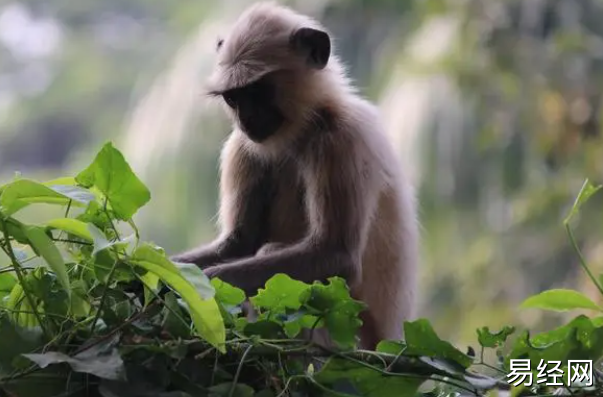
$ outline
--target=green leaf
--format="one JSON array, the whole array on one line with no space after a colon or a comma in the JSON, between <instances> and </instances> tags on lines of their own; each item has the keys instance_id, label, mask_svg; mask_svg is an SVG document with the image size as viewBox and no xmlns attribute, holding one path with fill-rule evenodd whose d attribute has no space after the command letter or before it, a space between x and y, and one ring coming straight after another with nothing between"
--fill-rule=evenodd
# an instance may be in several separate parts
<instances>
[{"instance_id":1,"label":"green leaf","mask_svg":"<svg viewBox=\"0 0 603 397\"><path fill-rule=\"evenodd\" d=\"M381 340L377 345L375 351L380 352L386 353L394 355L400 354L405 349L407 345L403 341L387 340Z\"/></svg>"},{"instance_id":2,"label":"green leaf","mask_svg":"<svg viewBox=\"0 0 603 397\"><path fill-rule=\"evenodd\" d=\"M536 308L557 311L564 311L576 309L586 309L599 311L603 311L603 309L583 294L577 291L566 289L553 289L541 293L528 298L519 306L522 308Z\"/></svg>"},{"instance_id":3,"label":"green leaf","mask_svg":"<svg viewBox=\"0 0 603 397\"><path fill-rule=\"evenodd\" d=\"M251 323L247 323L244 328L244 335L249 336L256 335L264 339L284 339L286 336L282 326L279 323L267 320L261 320Z\"/></svg>"},{"instance_id":4,"label":"green leaf","mask_svg":"<svg viewBox=\"0 0 603 397\"><path fill-rule=\"evenodd\" d=\"M343 358L334 357L330 359L314 377L317 382L330 388L347 385L346 389L349 389L350 385L362 396L369 397L414 397L421 384L428 379L416 379L387 375L350 360Z\"/></svg>"},{"instance_id":5,"label":"green leaf","mask_svg":"<svg viewBox=\"0 0 603 397\"><path fill-rule=\"evenodd\" d=\"M17 283L17 281L15 277L10 273L6 272L7 273L0 273L0 299L5 296L9 294Z\"/></svg>"},{"instance_id":6,"label":"green leaf","mask_svg":"<svg viewBox=\"0 0 603 397\"><path fill-rule=\"evenodd\" d=\"M20 179L5 186L0 199L0 205L5 215L9 216L30 204L39 203L66 205L71 201L74 206L84 206L95 197L78 192L78 194L73 194L73 190L64 189L63 187L50 187L32 180L24 179Z\"/></svg>"},{"instance_id":7,"label":"green leaf","mask_svg":"<svg viewBox=\"0 0 603 397\"><path fill-rule=\"evenodd\" d=\"M48 272L47 268L42 266L37 268L33 271L26 274L24 285L28 293L40 301L38 310L42 310L46 313L62 316L67 316L69 309L69 296L68 292L62 289L62 287L55 276Z\"/></svg>"},{"instance_id":8,"label":"green leaf","mask_svg":"<svg viewBox=\"0 0 603 397\"><path fill-rule=\"evenodd\" d=\"M43 228L35 226L25 226L23 230L32 248L36 253L38 255L42 257L53 271L66 292L70 295L71 294L70 283L65 263L59 251L50 238L46 234Z\"/></svg>"},{"instance_id":9,"label":"green leaf","mask_svg":"<svg viewBox=\"0 0 603 397\"><path fill-rule=\"evenodd\" d=\"M144 292L145 304L144 302L145 307L149 305L155 296L158 291L159 287L159 278L155 273L148 272L141 276L139 276L144 285Z\"/></svg>"},{"instance_id":10,"label":"green leaf","mask_svg":"<svg viewBox=\"0 0 603 397\"><path fill-rule=\"evenodd\" d=\"M548 332L541 333L531 338L528 331L521 334L515 341L512 350L506 358L507 365L510 359L521 358L529 358L532 363L539 363L541 359L546 361L557 360L594 360L598 359L603 348L603 328L598 322L592 321L586 316L580 315L567 324Z\"/></svg>"},{"instance_id":11,"label":"green leaf","mask_svg":"<svg viewBox=\"0 0 603 397\"><path fill-rule=\"evenodd\" d=\"M8 232L8 235L15 239L18 243L23 244L30 244L23 230L23 223L13 218L10 217L4 221L4 225L5 225ZM0 226L2 226L2 220L0 217ZM0 230L0 235L3 235L3 230Z\"/></svg>"},{"instance_id":12,"label":"green leaf","mask_svg":"<svg viewBox=\"0 0 603 397\"><path fill-rule=\"evenodd\" d=\"M77 182L74 177L62 177L54 179L43 183L45 184L43 185L50 186L58 185L65 186L76 186Z\"/></svg>"},{"instance_id":13,"label":"green leaf","mask_svg":"<svg viewBox=\"0 0 603 397\"><path fill-rule=\"evenodd\" d=\"M110 242L106 237L104 233L93 224L89 223L86 226L88 232L92 238L94 246L92 254L93 256L99 252L114 245L115 243Z\"/></svg>"},{"instance_id":14,"label":"green leaf","mask_svg":"<svg viewBox=\"0 0 603 397\"><path fill-rule=\"evenodd\" d=\"M60 352L49 352L42 354L24 354L23 356L35 363L41 368L45 368L51 364L67 363L75 372L88 373L104 379L117 380L123 380L125 371L123 361L117 349L112 349L109 353L101 352L94 347L73 357Z\"/></svg>"},{"instance_id":15,"label":"green leaf","mask_svg":"<svg viewBox=\"0 0 603 397\"><path fill-rule=\"evenodd\" d=\"M185 279L174 264L166 257L164 253L147 244L143 244L135 252L130 262L149 271L155 274L165 283L175 290L184 300L187 304L196 329L200 336L223 352L225 351L225 326L217 303L213 298L207 299L203 299L197 290L190 282Z\"/></svg>"},{"instance_id":16,"label":"green leaf","mask_svg":"<svg viewBox=\"0 0 603 397\"><path fill-rule=\"evenodd\" d=\"M196 289L203 299L207 299L215 297L215 290L211 283L209 279L201 269L195 264L187 263L171 262L176 266L183 277L187 279L190 283L194 285Z\"/></svg>"},{"instance_id":17,"label":"green leaf","mask_svg":"<svg viewBox=\"0 0 603 397\"><path fill-rule=\"evenodd\" d=\"M210 282L215 290L215 297L217 301L223 304L228 305L238 305L244 302L246 298L244 291L229 284L217 278L213 278Z\"/></svg>"},{"instance_id":18,"label":"green leaf","mask_svg":"<svg viewBox=\"0 0 603 397\"><path fill-rule=\"evenodd\" d=\"M293 338L297 337L303 328L308 329L316 328L320 328L324 326L324 321L320 318L316 316L312 315L308 315L298 311L292 315L287 317L284 321L284 327L286 334L289 338Z\"/></svg>"},{"instance_id":19,"label":"green leaf","mask_svg":"<svg viewBox=\"0 0 603 397\"><path fill-rule=\"evenodd\" d=\"M184 317L182 309L178 303L177 297L173 292L169 292L164 296L165 303L162 325L172 336L179 338L186 338L190 337L190 330L188 325L182 321Z\"/></svg>"},{"instance_id":20,"label":"green leaf","mask_svg":"<svg viewBox=\"0 0 603 397\"><path fill-rule=\"evenodd\" d=\"M319 282L315 282L311 287L303 291L301 299L305 307L309 309L309 313L313 314L323 319L325 328L327 328L332 339L342 347L351 347L355 345L357 334L362 322L359 318L359 313L366 308L365 304L351 298L348 287L343 279L338 277L333 277L328 279L328 284L324 285Z\"/></svg>"},{"instance_id":21,"label":"green leaf","mask_svg":"<svg viewBox=\"0 0 603 397\"><path fill-rule=\"evenodd\" d=\"M41 346L45 343L39 330L28 330L18 327L5 316L0 316L0 374L5 374L9 373L14 369L13 365L17 357L24 353L30 352Z\"/></svg>"},{"instance_id":22,"label":"green leaf","mask_svg":"<svg viewBox=\"0 0 603 397\"><path fill-rule=\"evenodd\" d=\"M98 228L102 231L106 231L112 228L112 219L114 216L111 210L102 206L99 202L95 201L89 204L84 213L77 216L77 219L83 222L92 224Z\"/></svg>"},{"instance_id":23,"label":"green leaf","mask_svg":"<svg viewBox=\"0 0 603 397\"><path fill-rule=\"evenodd\" d=\"M266 282L264 289L259 289L257 295L250 298L250 302L257 308L263 308L269 310L274 313L280 313L284 312L288 309L296 310L300 308L302 303L300 299L302 293L309 289L309 285L291 278L285 274L280 273L275 275Z\"/></svg>"},{"instance_id":24,"label":"green leaf","mask_svg":"<svg viewBox=\"0 0 603 397\"><path fill-rule=\"evenodd\" d=\"M71 298L71 311L75 317L87 317L90 313L91 306L88 301L87 290L87 286L84 280L72 280L72 290L73 292Z\"/></svg>"},{"instance_id":25,"label":"green leaf","mask_svg":"<svg viewBox=\"0 0 603 397\"><path fill-rule=\"evenodd\" d=\"M89 167L76 176L76 181L80 184L86 187L94 186L105 195L117 217L122 220L129 220L143 206L150 200L150 192L133 172L121 153L111 143L107 143L103 147Z\"/></svg>"},{"instance_id":26,"label":"green leaf","mask_svg":"<svg viewBox=\"0 0 603 397\"><path fill-rule=\"evenodd\" d=\"M12 289L6 301L5 307L10 311L18 311L20 306L23 302L25 300L25 296L23 288L21 284L17 283ZM21 324L20 319L18 314L10 314L13 321L20 325L26 325L22 323Z\"/></svg>"},{"instance_id":27,"label":"green leaf","mask_svg":"<svg viewBox=\"0 0 603 397\"><path fill-rule=\"evenodd\" d=\"M569 223L574 216L578 213L580 209L588 200L591 197L599 190L601 189L601 185L594 186L587 178L583 184L579 193L569 213L564 221L565 224Z\"/></svg>"},{"instance_id":28,"label":"green leaf","mask_svg":"<svg viewBox=\"0 0 603 397\"><path fill-rule=\"evenodd\" d=\"M405 352L406 355L422 355L430 357L447 359L458 363L464 368L469 367L473 362L472 358L463 353L448 342L441 340L437 335L429 322L425 319L420 319L413 322L404 322L404 329L405 341L407 346Z\"/></svg>"},{"instance_id":29,"label":"green leaf","mask_svg":"<svg viewBox=\"0 0 603 397\"><path fill-rule=\"evenodd\" d=\"M234 386L234 390L233 394L230 394L230 391L233 385L230 381L226 383L222 383L209 388L209 397L227 397L231 396L242 397L250 397L254 396L254 389L249 386L244 384L238 383Z\"/></svg>"},{"instance_id":30,"label":"green leaf","mask_svg":"<svg viewBox=\"0 0 603 397\"><path fill-rule=\"evenodd\" d=\"M61 230L81 238L90 242L93 242L93 237L88 228L88 224L79 220L70 218L59 218L46 222L45 225L50 228L55 229Z\"/></svg>"},{"instance_id":31,"label":"green leaf","mask_svg":"<svg viewBox=\"0 0 603 397\"><path fill-rule=\"evenodd\" d=\"M95 281L99 281L105 284L109 283L109 276L114 265L117 261L112 281L123 282L128 282L134 280L136 277L133 271L134 269L130 266L122 261L118 261L113 252L105 249L104 251L98 252L94 258L93 273L96 279Z\"/></svg>"},{"instance_id":32,"label":"green leaf","mask_svg":"<svg viewBox=\"0 0 603 397\"><path fill-rule=\"evenodd\" d=\"M510 326L506 326L497 333L492 333L489 331L489 327L483 327L477 330L478 336L478 340L481 346L488 348L494 348L502 346L508 337L515 332L515 328Z\"/></svg>"},{"instance_id":33,"label":"green leaf","mask_svg":"<svg viewBox=\"0 0 603 397\"><path fill-rule=\"evenodd\" d=\"M44 185L49 187L54 191L72 200L72 205L73 202L83 204L77 206L82 206L87 205L91 202L95 201L96 197L93 192L89 190L79 186L72 186L61 184L54 184L44 183Z\"/></svg>"}]
</instances>

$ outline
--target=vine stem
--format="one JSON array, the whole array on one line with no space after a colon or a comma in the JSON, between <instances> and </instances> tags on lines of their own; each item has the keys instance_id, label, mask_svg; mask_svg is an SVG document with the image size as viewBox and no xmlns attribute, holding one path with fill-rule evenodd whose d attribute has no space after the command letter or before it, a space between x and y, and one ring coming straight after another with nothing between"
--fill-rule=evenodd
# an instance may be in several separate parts
<instances>
[{"instance_id":1,"label":"vine stem","mask_svg":"<svg viewBox=\"0 0 603 397\"><path fill-rule=\"evenodd\" d=\"M366 350L357 350L353 352L340 352L334 351L324 346L313 343L310 348L301 351L295 349L287 350L262 343L262 346L256 346L254 350L253 354L263 357L274 354L290 356L300 355L314 357L326 356L331 357L337 357L354 363L377 372L384 376L412 379L433 380L453 386L470 393L475 396L480 395L478 390L457 382L464 382L463 378L457 378L427 365L424 365L414 359L391 354L374 352ZM391 370L384 369L365 361L366 356L370 356L373 360L377 360L382 363L387 367L389 363L394 362L397 372L391 372ZM248 353L250 345L246 343L241 343L240 347L245 347ZM407 373L412 370L419 371L421 373ZM283 392L287 389L288 381Z\"/></svg>"},{"instance_id":2,"label":"vine stem","mask_svg":"<svg viewBox=\"0 0 603 397\"><path fill-rule=\"evenodd\" d=\"M92 324L92 331L94 332L97 323L99 319L102 312L103 307L110 288L110 285L113 280L117 265L120 262L119 255L114 245L112 248L116 258L108 276L107 283L100 301L98 310L95 316L94 320ZM116 234L117 240L120 241L121 239L117 230L109 213L107 209L108 202L108 198L105 198L104 203L103 209L109 220L113 229Z\"/></svg>"},{"instance_id":3,"label":"vine stem","mask_svg":"<svg viewBox=\"0 0 603 397\"><path fill-rule=\"evenodd\" d=\"M566 231L570 240L571 245L577 254L579 259L579 262L581 266L602 295L603 295L603 289L590 270L582 253L578 246L568 221L565 224Z\"/></svg>"},{"instance_id":4,"label":"vine stem","mask_svg":"<svg viewBox=\"0 0 603 397\"><path fill-rule=\"evenodd\" d=\"M243 364L245 361L247 356L250 352L254 346L253 344L250 344L246 349L241 358L241 360L238 366L230 389L228 397L232 397L234 394L235 388L241 373Z\"/></svg>"},{"instance_id":5,"label":"vine stem","mask_svg":"<svg viewBox=\"0 0 603 397\"><path fill-rule=\"evenodd\" d=\"M117 265L119 262L119 257L116 257L115 261L111 269L107 279L107 285L106 285L101 298L98 309L91 327L93 333L95 329L102 312L104 304L110 288L110 285L113 280Z\"/></svg>"},{"instance_id":6,"label":"vine stem","mask_svg":"<svg viewBox=\"0 0 603 397\"><path fill-rule=\"evenodd\" d=\"M14 253L9 237L8 230L5 219L0 216L0 223L2 227L2 231L4 236L5 246L3 249L4 251L9 257L14 266L14 270L20 284L23 290L25 296L28 302L31 307L34 314L40 325L40 327L46 338L49 338L48 330L42 320L42 318L36 307L35 302L33 298L30 293L26 287L25 278L20 265Z\"/></svg>"},{"instance_id":7,"label":"vine stem","mask_svg":"<svg viewBox=\"0 0 603 397\"><path fill-rule=\"evenodd\" d=\"M12 266L11 266L4 268L0 269L0 274L4 273L8 273L16 271L14 270L16 269ZM33 268L23 268L23 270L36 270ZM5 252L7 251L3 249L4 253Z\"/></svg>"},{"instance_id":8,"label":"vine stem","mask_svg":"<svg viewBox=\"0 0 603 397\"><path fill-rule=\"evenodd\" d=\"M154 306L155 302L154 302L139 312L124 321L124 322L107 334L98 338L98 339L87 345L83 346L76 350L73 354L74 356L83 352L103 342L108 340L115 335L122 329L143 317L147 313L150 308Z\"/></svg>"}]
</instances>

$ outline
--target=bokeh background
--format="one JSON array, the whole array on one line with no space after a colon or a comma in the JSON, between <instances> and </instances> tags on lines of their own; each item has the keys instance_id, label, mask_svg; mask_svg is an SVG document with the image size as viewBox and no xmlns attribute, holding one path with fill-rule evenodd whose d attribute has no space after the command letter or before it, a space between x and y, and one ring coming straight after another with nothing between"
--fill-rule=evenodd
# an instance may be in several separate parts
<instances>
[{"instance_id":1,"label":"bokeh background","mask_svg":"<svg viewBox=\"0 0 603 397\"><path fill-rule=\"evenodd\" d=\"M603 146L601 140L601 86L603 75L603 2L595 0L404 0L303 0L285 2L322 20L336 37L336 48L363 94L380 106L392 143L419 189L422 230L421 315L432 321L438 333L459 343L475 343L477 326L497 329L507 324L543 329L559 323L565 315L518 310L517 305L529 295L551 288L576 288L599 300L580 267L561 223L586 177L599 183L603 172ZM214 61L215 38L251 1L165 0L0 0L0 182L9 181L15 175L44 180L75 173L88 164L104 142L112 140L152 191L152 202L135 218L144 236L174 253L215 236L219 148L230 129L221 109L207 102L201 89ZM594 197L574 225L579 246L594 270L603 270L603 199Z\"/></svg>"}]
</instances>

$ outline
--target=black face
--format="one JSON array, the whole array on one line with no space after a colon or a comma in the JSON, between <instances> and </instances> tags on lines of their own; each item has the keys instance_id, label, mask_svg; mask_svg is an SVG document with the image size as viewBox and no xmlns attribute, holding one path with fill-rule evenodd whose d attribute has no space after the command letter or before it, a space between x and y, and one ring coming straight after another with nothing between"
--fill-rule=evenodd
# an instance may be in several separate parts
<instances>
[{"instance_id":1,"label":"black face","mask_svg":"<svg viewBox=\"0 0 603 397\"><path fill-rule=\"evenodd\" d=\"M273 82L270 81L270 76L264 76L263 78L246 86L226 91L222 94L223 98L227 105L235 111L239 119L241 127L250 139L256 142L261 142L276 133L283 123L284 118L281 112L275 103L275 88Z\"/></svg>"}]
</instances>

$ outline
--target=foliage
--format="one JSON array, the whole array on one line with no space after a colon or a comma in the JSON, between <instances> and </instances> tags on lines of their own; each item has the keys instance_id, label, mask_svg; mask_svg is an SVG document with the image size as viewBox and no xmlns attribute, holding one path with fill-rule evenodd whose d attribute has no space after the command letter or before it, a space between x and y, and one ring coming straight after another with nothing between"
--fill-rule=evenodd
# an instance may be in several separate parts
<instances>
[{"instance_id":1,"label":"foliage","mask_svg":"<svg viewBox=\"0 0 603 397\"><path fill-rule=\"evenodd\" d=\"M306 284L277 273L249 302L255 313L254 320L244 314L246 297L242 291L218 279L210 280L195 266L172 262L161 247L141 240L132 217L150 200L150 193L114 145L107 143L88 167L74 178L63 178L44 183L20 178L0 187L0 244L9 261L0 271L0 394L23 397L40 395L41 386L45 396L334 396L430 396L483 395L508 386L507 379L512 359L551 360L599 359L603 351L603 318L579 315L563 327L531 337L527 330L510 340L516 329L509 326L493 334L486 326L477 331L480 354L470 347L466 353L439 337L426 318L404 323L405 340L382 340L373 352L356 348L356 333L362 323L358 316L366 306L352 298L343 279L332 277L325 283ZM555 289L528 299L523 306L555 310L602 309L579 292ZM65 217L37 224L26 224L16 218L22 209L39 203L65 207ZM551 386L538 385L530 389L514 388L515 395L542 395L553 391ZM307 335L325 331L335 343L329 348L307 340ZM601 381L597 370L595 387L572 386L574 395L592 393ZM484 359L486 350L493 348L499 360L489 364ZM577 213L582 202L592 194L580 194L571 214ZM587 182L582 192L593 193L593 187Z\"/></svg>"}]
</instances>

